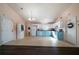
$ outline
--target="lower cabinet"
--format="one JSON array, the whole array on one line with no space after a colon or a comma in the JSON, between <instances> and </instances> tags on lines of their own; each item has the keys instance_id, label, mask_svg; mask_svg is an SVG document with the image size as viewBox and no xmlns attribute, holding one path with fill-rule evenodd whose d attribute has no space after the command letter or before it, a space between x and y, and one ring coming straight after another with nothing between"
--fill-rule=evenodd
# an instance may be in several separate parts
<instances>
[{"instance_id":1,"label":"lower cabinet","mask_svg":"<svg viewBox=\"0 0 79 59\"><path fill-rule=\"evenodd\" d=\"M56 31L52 31L52 34L55 39L62 40L64 39L64 33L62 32Z\"/></svg>"},{"instance_id":2,"label":"lower cabinet","mask_svg":"<svg viewBox=\"0 0 79 59\"><path fill-rule=\"evenodd\" d=\"M37 36L43 36L48 37L52 36L52 31L37 31Z\"/></svg>"}]
</instances>

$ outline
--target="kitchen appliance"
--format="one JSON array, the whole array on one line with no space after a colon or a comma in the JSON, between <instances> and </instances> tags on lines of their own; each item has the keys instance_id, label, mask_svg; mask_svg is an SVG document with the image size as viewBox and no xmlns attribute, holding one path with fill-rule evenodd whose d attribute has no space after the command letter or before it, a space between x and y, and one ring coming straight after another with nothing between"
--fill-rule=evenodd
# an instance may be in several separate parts
<instances>
[{"instance_id":1,"label":"kitchen appliance","mask_svg":"<svg viewBox=\"0 0 79 59\"><path fill-rule=\"evenodd\" d=\"M24 35L25 29L24 27L26 27L22 24L17 24L17 39L24 39Z\"/></svg>"},{"instance_id":2,"label":"kitchen appliance","mask_svg":"<svg viewBox=\"0 0 79 59\"><path fill-rule=\"evenodd\" d=\"M31 36L36 36L37 26L36 25L32 25L30 28L30 32Z\"/></svg>"}]
</instances>

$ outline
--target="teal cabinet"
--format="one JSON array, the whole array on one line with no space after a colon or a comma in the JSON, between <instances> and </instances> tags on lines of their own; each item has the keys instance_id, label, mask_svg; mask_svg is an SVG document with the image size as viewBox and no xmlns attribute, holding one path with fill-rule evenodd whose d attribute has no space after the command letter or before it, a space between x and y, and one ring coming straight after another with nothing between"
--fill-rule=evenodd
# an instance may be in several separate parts
<instances>
[{"instance_id":1,"label":"teal cabinet","mask_svg":"<svg viewBox=\"0 0 79 59\"><path fill-rule=\"evenodd\" d=\"M59 40L63 40L64 35L63 32L56 32L57 38Z\"/></svg>"},{"instance_id":2,"label":"teal cabinet","mask_svg":"<svg viewBox=\"0 0 79 59\"><path fill-rule=\"evenodd\" d=\"M37 31L37 36L41 36L50 37L52 35L52 31Z\"/></svg>"},{"instance_id":3,"label":"teal cabinet","mask_svg":"<svg viewBox=\"0 0 79 59\"><path fill-rule=\"evenodd\" d=\"M63 31L52 31L53 38L60 40L63 40L64 35Z\"/></svg>"}]
</instances>

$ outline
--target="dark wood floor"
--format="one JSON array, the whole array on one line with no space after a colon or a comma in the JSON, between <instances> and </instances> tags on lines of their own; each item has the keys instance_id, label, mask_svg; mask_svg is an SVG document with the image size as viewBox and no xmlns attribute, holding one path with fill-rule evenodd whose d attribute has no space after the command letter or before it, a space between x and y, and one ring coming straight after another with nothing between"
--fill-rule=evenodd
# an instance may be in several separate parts
<instances>
[{"instance_id":1,"label":"dark wood floor","mask_svg":"<svg viewBox=\"0 0 79 59\"><path fill-rule=\"evenodd\" d=\"M4 46L0 46L0 55L79 55L79 48L75 47L48 47L34 46L15 46L3 45Z\"/></svg>"}]
</instances>

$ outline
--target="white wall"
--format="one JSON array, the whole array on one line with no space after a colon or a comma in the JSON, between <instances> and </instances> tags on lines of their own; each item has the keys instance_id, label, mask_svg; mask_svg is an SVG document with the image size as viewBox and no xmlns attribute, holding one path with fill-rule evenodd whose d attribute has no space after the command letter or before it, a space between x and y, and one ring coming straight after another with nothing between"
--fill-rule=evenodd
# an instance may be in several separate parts
<instances>
[{"instance_id":1,"label":"white wall","mask_svg":"<svg viewBox=\"0 0 79 59\"><path fill-rule=\"evenodd\" d=\"M13 22L13 31L15 36L16 35L16 24L21 23L21 24L24 24L24 19L14 10L6 4L4 4L4 3L0 4L0 17L1 15L5 15L9 17L11 22L12 21ZM0 32L2 32L1 30ZM0 38L2 38L0 37ZM9 25L9 24L8 24ZM1 33L0 33L1 34Z\"/></svg>"},{"instance_id":2,"label":"white wall","mask_svg":"<svg viewBox=\"0 0 79 59\"><path fill-rule=\"evenodd\" d=\"M53 28L53 24L33 24L31 25L36 25L38 29L49 30L47 29Z\"/></svg>"},{"instance_id":3,"label":"white wall","mask_svg":"<svg viewBox=\"0 0 79 59\"><path fill-rule=\"evenodd\" d=\"M8 17L3 15L3 17L2 15L0 19L1 25L1 44L3 44L7 42L12 40L16 40L16 36L14 31L13 33L13 23Z\"/></svg>"},{"instance_id":4,"label":"white wall","mask_svg":"<svg viewBox=\"0 0 79 59\"><path fill-rule=\"evenodd\" d=\"M10 19L11 17L11 20L15 23L24 23L24 20L15 10L8 6L8 4L3 3L1 4L0 5L0 15L7 15Z\"/></svg>"},{"instance_id":5,"label":"white wall","mask_svg":"<svg viewBox=\"0 0 79 59\"><path fill-rule=\"evenodd\" d=\"M77 25L76 27L77 23L77 19L76 16L70 16L72 17L68 17L67 26L67 37L66 41L67 41L71 43L76 45L77 44L76 40L77 42ZM70 23L73 23L73 27L72 28L68 28L68 24Z\"/></svg>"},{"instance_id":6,"label":"white wall","mask_svg":"<svg viewBox=\"0 0 79 59\"><path fill-rule=\"evenodd\" d=\"M1 44L1 21L0 23L0 46Z\"/></svg>"}]
</instances>

